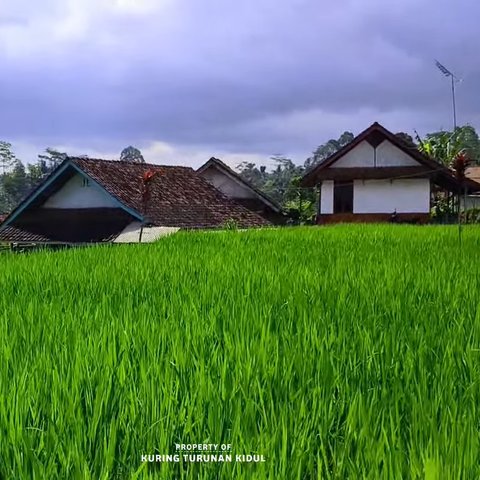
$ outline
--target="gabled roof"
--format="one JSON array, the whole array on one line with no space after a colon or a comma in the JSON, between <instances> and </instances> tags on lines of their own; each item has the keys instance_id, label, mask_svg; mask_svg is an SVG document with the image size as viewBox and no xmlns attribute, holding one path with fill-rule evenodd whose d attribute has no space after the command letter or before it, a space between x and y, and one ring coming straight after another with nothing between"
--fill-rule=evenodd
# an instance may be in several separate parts
<instances>
[{"instance_id":1,"label":"gabled roof","mask_svg":"<svg viewBox=\"0 0 480 480\"><path fill-rule=\"evenodd\" d=\"M219 159L212 157L196 171L200 174L211 168L214 168L220 171L235 182L247 188L262 202L268 206L277 213L281 213L281 207L272 199L267 195L255 187L249 182L244 179L240 175Z\"/></svg>"},{"instance_id":2,"label":"gabled roof","mask_svg":"<svg viewBox=\"0 0 480 480\"><path fill-rule=\"evenodd\" d=\"M229 219L235 219L241 227L258 226L269 224L263 218L248 210L222 194L199 175L191 167L164 166L153 164L131 163L127 162L83 159L73 159L76 165L126 205L138 212L142 212L142 177L148 171L154 171L155 175L150 185L150 194L146 216L154 225L187 228L204 228L219 227Z\"/></svg>"},{"instance_id":3,"label":"gabled roof","mask_svg":"<svg viewBox=\"0 0 480 480\"><path fill-rule=\"evenodd\" d=\"M10 214L5 218L2 227L10 224L24 211L29 207L44 204L45 200L57 191L74 175L78 173L95 183L103 190L110 195L121 209L140 220L142 219L141 214L135 210L131 209L128 205L120 200L113 191L106 189L103 185L99 184L76 164L76 160L82 160L84 159L67 158L59 165L41 182L30 192L26 195Z\"/></svg>"},{"instance_id":4,"label":"gabled roof","mask_svg":"<svg viewBox=\"0 0 480 480\"><path fill-rule=\"evenodd\" d=\"M377 122L375 122L369 127L354 138L351 142L329 157L306 172L301 181L303 186L314 186L316 182L316 176L323 170L332 167L334 163L344 156L362 142L366 141L375 147L386 140L418 162L421 167L427 172L435 176L435 180L444 185L452 186L458 187L458 182L452 170L436 160L424 154L418 150L415 145L407 143L396 135L391 132ZM467 180L467 188L473 191L480 190L480 184L471 180ZM379 167L368 167L364 170L370 170L379 169Z\"/></svg>"},{"instance_id":5,"label":"gabled roof","mask_svg":"<svg viewBox=\"0 0 480 480\"><path fill-rule=\"evenodd\" d=\"M42 203L59 181L70 171L78 172L94 182L117 201L119 207L140 221L145 216L152 225L169 227L192 228L208 228L221 227L228 219L233 219L242 227L269 225L267 221L260 216L248 210L225 196L189 167L168 166L120 161L69 157L27 197L17 207L7 218L1 227L8 225L24 210L33 203ZM143 211L142 191L143 185L143 176L148 170L156 173L149 185L149 198L146 212Z\"/></svg>"}]
</instances>

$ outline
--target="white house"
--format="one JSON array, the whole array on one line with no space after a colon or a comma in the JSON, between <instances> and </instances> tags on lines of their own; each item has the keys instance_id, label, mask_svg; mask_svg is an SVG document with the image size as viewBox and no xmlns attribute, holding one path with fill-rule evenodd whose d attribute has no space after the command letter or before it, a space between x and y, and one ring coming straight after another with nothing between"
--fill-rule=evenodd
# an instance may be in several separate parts
<instances>
[{"instance_id":1,"label":"white house","mask_svg":"<svg viewBox=\"0 0 480 480\"><path fill-rule=\"evenodd\" d=\"M418 223L428 222L430 215L431 192L433 185L453 194L460 188L453 171L436 161L424 155L413 145L405 142L379 124L374 123L343 148L307 172L302 180L302 185L306 187L317 186L319 190L318 223L352 222L403 221ZM469 191L480 190L480 184L469 181L468 186Z\"/></svg>"}]
</instances>

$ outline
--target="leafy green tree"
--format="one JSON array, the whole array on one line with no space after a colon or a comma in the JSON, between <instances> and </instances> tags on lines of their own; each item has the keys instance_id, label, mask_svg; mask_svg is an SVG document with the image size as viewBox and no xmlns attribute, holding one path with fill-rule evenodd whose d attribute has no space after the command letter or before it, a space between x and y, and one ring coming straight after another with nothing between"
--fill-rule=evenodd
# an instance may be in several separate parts
<instances>
[{"instance_id":1,"label":"leafy green tree","mask_svg":"<svg viewBox=\"0 0 480 480\"><path fill-rule=\"evenodd\" d=\"M460 184L464 184L464 176L467 166L480 163L480 142L479 137L475 129L468 125L458 127L453 131L440 131L427 134L423 140L416 131L416 138L418 142L418 147L421 151L451 168L455 171ZM456 208L449 201L448 196L443 191L436 191L434 194L434 213L439 216L450 216ZM457 211L460 219L461 204L460 192L457 193ZM460 175L459 165L462 165L463 173ZM466 194L465 188L463 193Z\"/></svg>"},{"instance_id":2,"label":"leafy green tree","mask_svg":"<svg viewBox=\"0 0 480 480\"><path fill-rule=\"evenodd\" d=\"M38 161L41 168L45 170L45 173L49 173L55 169L59 165L67 158L67 154L64 152L60 152L52 147L47 147L44 154L38 154Z\"/></svg>"},{"instance_id":3,"label":"leafy green tree","mask_svg":"<svg viewBox=\"0 0 480 480\"><path fill-rule=\"evenodd\" d=\"M1 168L0 177L0 213L8 213L11 209L15 199L12 200L8 185L9 178L12 174L11 171L17 160L12 150L12 145L5 141L0 141L0 170Z\"/></svg>"},{"instance_id":4,"label":"leafy green tree","mask_svg":"<svg viewBox=\"0 0 480 480\"><path fill-rule=\"evenodd\" d=\"M444 165L448 166L457 153L460 153L463 147L456 136L451 133L446 131L436 132L432 134L427 134L425 138L421 139L417 134L418 147L420 151L444 164Z\"/></svg>"},{"instance_id":5,"label":"leafy green tree","mask_svg":"<svg viewBox=\"0 0 480 480\"><path fill-rule=\"evenodd\" d=\"M296 198L298 199L286 201L284 205L284 208L289 217L294 221L290 223L294 223L305 224L314 223L315 219L316 211L316 202L308 199Z\"/></svg>"},{"instance_id":6,"label":"leafy green tree","mask_svg":"<svg viewBox=\"0 0 480 480\"><path fill-rule=\"evenodd\" d=\"M25 168L23 164L20 160L16 160L16 161L11 172L3 177L3 189L6 196L7 206L9 210L16 206L19 203L29 190Z\"/></svg>"},{"instance_id":7,"label":"leafy green tree","mask_svg":"<svg viewBox=\"0 0 480 480\"><path fill-rule=\"evenodd\" d=\"M47 148L44 154L39 154L36 163L28 164L26 168L23 163L13 153L11 144L1 140L0 145L0 213L8 213L35 187L55 168L65 159L67 155L52 148Z\"/></svg>"},{"instance_id":8,"label":"leafy green tree","mask_svg":"<svg viewBox=\"0 0 480 480\"><path fill-rule=\"evenodd\" d=\"M36 186L48 175L48 169L46 165L45 161L39 160L34 164L28 164L26 168L26 173L28 186L29 190L33 189Z\"/></svg>"},{"instance_id":9,"label":"leafy green tree","mask_svg":"<svg viewBox=\"0 0 480 480\"><path fill-rule=\"evenodd\" d=\"M312 223L315 219L317 198L315 190L311 188L302 188L301 183L302 175L297 175L292 178L285 194L284 208L289 216L293 220L301 224Z\"/></svg>"},{"instance_id":10,"label":"leafy green tree","mask_svg":"<svg viewBox=\"0 0 480 480\"><path fill-rule=\"evenodd\" d=\"M237 165L237 170L239 170L242 177L243 178L252 185L257 188L263 189L265 182L266 182L265 167L262 166L258 169L255 164L251 162L243 162Z\"/></svg>"},{"instance_id":11,"label":"leafy green tree","mask_svg":"<svg viewBox=\"0 0 480 480\"><path fill-rule=\"evenodd\" d=\"M399 132L395 134L398 138L408 145L415 146L417 146L416 145L412 136L407 133L403 132Z\"/></svg>"},{"instance_id":12,"label":"leafy green tree","mask_svg":"<svg viewBox=\"0 0 480 480\"><path fill-rule=\"evenodd\" d=\"M454 131L440 131L427 134L423 140L416 132L416 137L421 151L443 163L448 166L457 155L464 153L475 163L480 164L480 140L476 130L467 124L466 126L459 127Z\"/></svg>"},{"instance_id":13,"label":"leafy green tree","mask_svg":"<svg viewBox=\"0 0 480 480\"><path fill-rule=\"evenodd\" d=\"M313 153L313 156L307 159L304 164L305 168L310 168L322 162L342 148L349 143L354 139L354 134L346 130L338 139L331 139L316 148Z\"/></svg>"},{"instance_id":14,"label":"leafy green tree","mask_svg":"<svg viewBox=\"0 0 480 480\"><path fill-rule=\"evenodd\" d=\"M9 143L4 141L0 141L0 163L1 175L5 175L14 164L16 160L15 155L12 150L12 145Z\"/></svg>"},{"instance_id":15,"label":"leafy green tree","mask_svg":"<svg viewBox=\"0 0 480 480\"><path fill-rule=\"evenodd\" d=\"M297 165L289 158L278 154L271 157L271 160L275 161L276 166L265 178L264 191L277 202L283 205L290 189L292 180L294 177L301 176L303 172L303 167Z\"/></svg>"},{"instance_id":16,"label":"leafy green tree","mask_svg":"<svg viewBox=\"0 0 480 480\"><path fill-rule=\"evenodd\" d=\"M480 165L480 141L479 136L474 127L466 125L461 127L457 128L456 133L459 140L463 146L464 151L469 158L476 163Z\"/></svg>"},{"instance_id":17,"label":"leafy green tree","mask_svg":"<svg viewBox=\"0 0 480 480\"><path fill-rule=\"evenodd\" d=\"M314 190L300 187L300 182L306 167L297 165L289 158L279 154L277 154L271 157L276 166L268 173L264 167L257 168L255 164L250 162L243 162L237 167L240 171L240 175L257 188L263 191L283 207L287 212L294 222L307 222L314 216L316 203Z\"/></svg>"},{"instance_id":18,"label":"leafy green tree","mask_svg":"<svg viewBox=\"0 0 480 480\"><path fill-rule=\"evenodd\" d=\"M143 156L140 150L132 146L129 146L122 150L120 157L120 160L132 163L145 163L144 157Z\"/></svg>"}]
</instances>

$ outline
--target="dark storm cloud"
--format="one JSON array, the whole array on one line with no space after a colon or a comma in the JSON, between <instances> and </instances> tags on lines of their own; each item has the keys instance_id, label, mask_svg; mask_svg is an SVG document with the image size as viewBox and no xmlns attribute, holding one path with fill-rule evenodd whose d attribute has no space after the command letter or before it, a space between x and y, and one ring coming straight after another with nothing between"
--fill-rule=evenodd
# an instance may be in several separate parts
<instances>
[{"instance_id":1,"label":"dark storm cloud","mask_svg":"<svg viewBox=\"0 0 480 480\"><path fill-rule=\"evenodd\" d=\"M37 14L19 0L6 18L16 18L22 25L3 27L0 16L0 39L10 39L10 48L0 48L3 74L0 78L0 136L28 142L94 143L107 149L125 140L145 144L155 140L181 145L221 146L232 151L267 152L308 149L330 136L348 129L362 129L375 120L390 120L397 129L448 127L450 122L448 81L435 69L433 58L437 58L466 77L458 89L460 120L477 122L480 114L480 97L475 93L480 79L478 57L479 35L476 23L480 8L474 0L451 1L389 2L370 0L317 2L313 0L223 2L219 0L196 2L190 0L149 2L159 6L140 13L110 7L114 2L74 1L50 3L49 16L39 11L40 28L34 20Z\"/></svg>"}]
</instances>

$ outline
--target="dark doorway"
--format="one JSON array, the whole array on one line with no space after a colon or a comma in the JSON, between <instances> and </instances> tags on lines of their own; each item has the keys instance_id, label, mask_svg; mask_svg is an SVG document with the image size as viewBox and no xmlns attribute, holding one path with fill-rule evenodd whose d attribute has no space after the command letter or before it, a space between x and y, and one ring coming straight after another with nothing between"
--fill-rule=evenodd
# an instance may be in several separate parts
<instances>
[{"instance_id":1,"label":"dark doorway","mask_svg":"<svg viewBox=\"0 0 480 480\"><path fill-rule=\"evenodd\" d=\"M347 181L339 182L335 181L334 186L334 213L353 213L353 181Z\"/></svg>"}]
</instances>

